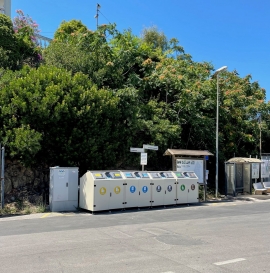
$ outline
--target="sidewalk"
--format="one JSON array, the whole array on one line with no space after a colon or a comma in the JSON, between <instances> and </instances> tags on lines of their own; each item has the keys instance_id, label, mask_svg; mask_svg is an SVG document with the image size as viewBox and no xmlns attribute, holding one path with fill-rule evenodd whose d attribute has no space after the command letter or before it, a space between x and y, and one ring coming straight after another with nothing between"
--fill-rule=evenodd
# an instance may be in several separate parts
<instances>
[{"instance_id":1,"label":"sidewalk","mask_svg":"<svg viewBox=\"0 0 270 273\"><path fill-rule=\"evenodd\" d=\"M238 194L236 197L228 195L221 198L210 200L206 200L209 201L221 202L224 201L232 201L236 200L243 201L259 201L270 200L270 194L260 195L250 194L252 195L246 194Z\"/></svg>"}]
</instances>

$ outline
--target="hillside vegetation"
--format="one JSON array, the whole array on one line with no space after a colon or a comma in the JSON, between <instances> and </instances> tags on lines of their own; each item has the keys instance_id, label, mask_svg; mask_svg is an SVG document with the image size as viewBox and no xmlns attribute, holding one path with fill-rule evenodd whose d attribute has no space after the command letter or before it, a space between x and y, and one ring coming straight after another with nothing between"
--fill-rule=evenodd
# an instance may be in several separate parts
<instances>
[{"instance_id":1,"label":"hillside vegetation","mask_svg":"<svg viewBox=\"0 0 270 273\"><path fill-rule=\"evenodd\" d=\"M38 31L37 24L20 11L13 24L7 16L0 14L0 124L1 128L0 141L6 148L6 156L13 160L20 160L25 166L79 166L81 174L90 169L124 168L130 166L139 168L138 154L128 152L130 147L140 147L144 144L153 144L159 146L159 152L149 152L149 168L171 168L171 162L162 156L166 148L178 148L215 151L216 95L216 78L212 77L215 69L211 63L194 61L191 55L186 53L175 38L169 39L156 28L146 28L140 37L133 34L131 30L119 32L115 25L102 25L95 31L88 30L82 22L74 20L62 23L55 33L54 39L47 49L40 48L34 36ZM241 78L236 71L225 71L220 74L219 158L221 165L228 159L234 156L254 156L259 154L259 131L258 114L262 115L262 130L263 150L269 150L269 103L265 101L266 92L257 82L253 82L251 74Z\"/></svg>"}]
</instances>

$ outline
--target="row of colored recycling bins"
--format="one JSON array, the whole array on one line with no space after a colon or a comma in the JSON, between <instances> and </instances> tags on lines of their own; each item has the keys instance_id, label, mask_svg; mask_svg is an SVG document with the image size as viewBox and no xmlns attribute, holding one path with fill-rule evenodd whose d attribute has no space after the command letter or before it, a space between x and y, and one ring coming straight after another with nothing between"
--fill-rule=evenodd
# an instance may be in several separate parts
<instances>
[{"instance_id":1,"label":"row of colored recycling bins","mask_svg":"<svg viewBox=\"0 0 270 273\"><path fill-rule=\"evenodd\" d=\"M198 202L198 178L194 172L171 172L173 171L157 172L129 171L87 171L80 179L79 207L93 212L98 211L117 209L133 208L171 205L193 203Z\"/></svg>"}]
</instances>

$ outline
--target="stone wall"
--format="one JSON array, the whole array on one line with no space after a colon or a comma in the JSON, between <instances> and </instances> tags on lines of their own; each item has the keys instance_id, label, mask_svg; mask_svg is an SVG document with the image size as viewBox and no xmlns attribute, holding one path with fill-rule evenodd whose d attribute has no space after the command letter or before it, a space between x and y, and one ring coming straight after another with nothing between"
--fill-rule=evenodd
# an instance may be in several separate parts
<instances>
[{"instance_id":1,"label":"stone wall","mask_svg":"<svg viewBox=\"0 0 270 273\"><path fill-rule=\"evenodd\" d=\"M30 194L31 195L43 196L44 201L48 202L49 188L49 168L37 168L35 169L27 168L21 165L20 162L6 160L5 165L5 176L4 174L5 182L5 194L6 198L12 199L20 197L28 198Z\"/></svg>"}]
</instances>

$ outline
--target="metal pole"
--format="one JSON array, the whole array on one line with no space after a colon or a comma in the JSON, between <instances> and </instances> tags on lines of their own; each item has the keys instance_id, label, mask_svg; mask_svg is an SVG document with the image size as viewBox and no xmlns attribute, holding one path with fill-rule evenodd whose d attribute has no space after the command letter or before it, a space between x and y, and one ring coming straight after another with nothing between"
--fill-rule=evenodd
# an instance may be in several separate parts
<instances>
[{"instance_id":1,"label":"metal pole","mask_svg":"<svg viewBox=\"0 0 270 273\"><path fill-rule=\"evenodd\" d=\"M98 19L99 13L98 15L99 10L98 7L98 3L97 5L97 16L96 14L97 22L97 30L98 28Z\"/></svg>"},{"instance_id":2,"label":"metal pole","mask_svg":"<svg viewBox=\"0 0 270 273\"><path fill-rule=\"evenodd\" d=\"M5 149L6 148L2 147L1 152L2 152L2 156L1 163L2 163L1 170L1 206L3 210L4 206L4 161Z\"/></svg>"},{"instance_id":3,"label":"metal pole","mask_svg":"<svg viewBox=\"0 0 270 273\"><path fill-rule=\"evenodd\" d=\"M219 117L219 75L217 72L217 99L216 120L216 180L215 178L216 186L216 191L215 193L217 199L218 191L218 133Z\"/></svg>"},{"instance_id":4,"label":"metal pole","mask_svg":"<svg viewBox=\"0 0 270 273\"><path fill-rule=\"evenodd\" d=\"M261 158L262 144L261 139L261 112L260 114L259 124L260 132L260 160Z\"/></svg>"},{"instance_id":5,"label":"metal pole","mask_svg":"<svg viewBox=\"0 0 270 273\"><path fill-rule=\"evenodd\" d=\"M204 169L203 173L204 177L204 201L206 201L206 194L207 188L206 173L206 160L204 155L204 159L203 163Z\"/></svg>"},{"instance_id":6,"label":"metal pole","mask_svg":"<svg viewBox=\"0 0 270 273\"><path fill-rule=\"evenodd\" d=\"M0 170L0 181L1 179L0 184L0 198L1 204L0 202L1 206L1 209L3 209L3 206L2 199L3 201L2 192L3 187L1 177L1 168ZM0 164L2 167L1 161L2 163L1 158L1 143L0 146Z\"/></svg>"}]
</instances>

